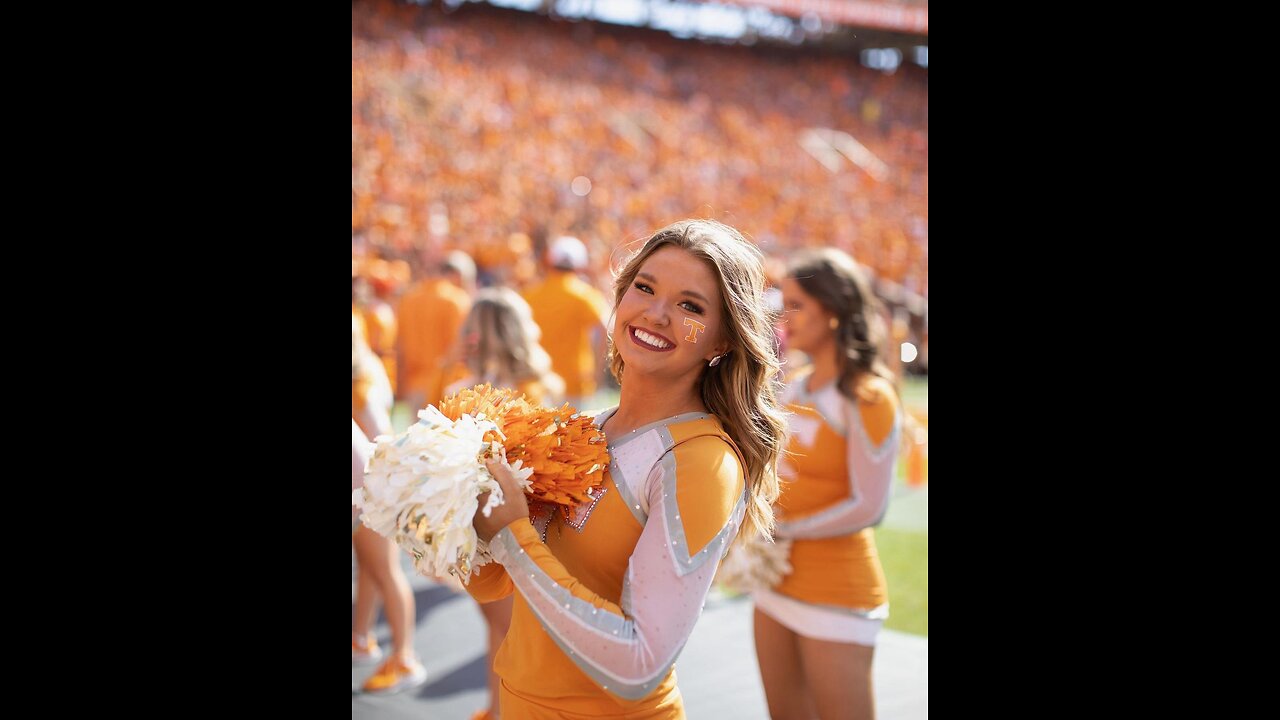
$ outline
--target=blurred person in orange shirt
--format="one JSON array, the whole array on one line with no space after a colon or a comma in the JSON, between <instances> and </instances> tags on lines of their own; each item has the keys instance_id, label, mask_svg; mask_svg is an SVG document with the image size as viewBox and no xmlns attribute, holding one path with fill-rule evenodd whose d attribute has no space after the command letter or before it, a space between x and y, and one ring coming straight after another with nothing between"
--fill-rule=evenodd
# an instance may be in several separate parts
<instances>
[{"instance_id":1,"label":"blurred person in orange shirt","mask_svg":"<svg viewBox=\"0 0 1280 720\"><path fill-rule=\"evenodd\" d=\"M357 288L357 302L361 309L365 330L365 336L370 348L381 360L394 391L397 377L395 356L397 324L395 310L390 302L396 288L396 282L389 263L379 258L375 258L366 265Z\"/></svg>"},{"instance_id":2,"label":"blurred person in orange shirt","mask_svg":"<svg viewBox=\"0 0 1280 720\"><path fill-rule=\"evenodd\" d=\"M608 305L602 293L579 277L576 272L588 266L588 255L585 245L577 238L561 235L549 245L547 258L552 268L549 277L527 289L524 295L542 332L554 371L564 380L566 401L580 409L595 392L598 369L604 354L604 339L608 314Z\"/></svg>"},{"instance_id":3,"label":"blurred person in orange shirt","mask_svg":"<svg viewBox=\"0 0 1280 720\"><path fill-rule=\"evenodd\" d=\"M427 405L438 403L443 396L444 374L462 323L470 307L475 278L475 264L463 251L452 251L441 263L432 262L432 251L425 251L421 256L422 266L429 274L402 297L398 309L397 397L408 406L414 415Z\"/></svg>"}]
</instances>

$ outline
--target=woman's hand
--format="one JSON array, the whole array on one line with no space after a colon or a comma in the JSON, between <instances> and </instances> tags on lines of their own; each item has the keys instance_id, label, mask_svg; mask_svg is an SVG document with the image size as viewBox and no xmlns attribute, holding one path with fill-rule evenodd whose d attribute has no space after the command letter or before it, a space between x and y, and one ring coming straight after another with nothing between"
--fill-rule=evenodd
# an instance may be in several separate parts
<instances>
[{"instance_id":1,"label":"woman's hand","mask_svg":"<svg viewBox=\"0 0 1280 720\"><path fill-rule=\"evenodd\" d=\"M491 510L490 516L485 517L482 511L478 510L473 521L473 525L480 539L489 542L495 534L513 521L523 518L528 519L529 509L524 491L509 469L500 460L493 460L486 463L486 467L499 484L503 492L504 502ZM479 496L479 507L483 508L488 500L489 492Z\"/></svg>"}]
</instances>

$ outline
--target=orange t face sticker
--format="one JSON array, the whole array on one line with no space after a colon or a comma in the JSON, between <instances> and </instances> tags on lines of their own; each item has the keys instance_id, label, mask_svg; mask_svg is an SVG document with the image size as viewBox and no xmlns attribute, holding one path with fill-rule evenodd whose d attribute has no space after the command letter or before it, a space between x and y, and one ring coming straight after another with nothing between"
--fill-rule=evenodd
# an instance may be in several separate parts
<instances>
[{"instance_id":1,"label":"orange t face sticker","mask_svg":"<svg viewBox=\"0 0 1280 720\"><path fill-rule=\"evenodd\" d=\"M686 317L683 321L683 325L690 327L690 330L684 339L690 342L697 343L698 341L697 336L699 332L705 331L705 325L691 318Z\"/></svg>"}]
</instances>

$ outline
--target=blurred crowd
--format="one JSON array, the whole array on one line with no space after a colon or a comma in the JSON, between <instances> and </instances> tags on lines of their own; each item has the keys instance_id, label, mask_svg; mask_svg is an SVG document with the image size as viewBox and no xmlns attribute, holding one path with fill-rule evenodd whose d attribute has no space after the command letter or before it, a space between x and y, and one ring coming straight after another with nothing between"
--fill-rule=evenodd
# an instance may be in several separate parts
<instances>
[{"instance_id":1,"label":"blurred crowd","mask_svg":"<svg viewBox=\"0 0 1280 720\"><path fill-rule=\"evenodd\" d=\"M352 3L352 207L353 269L386 286L393 298L406 288L415 252L464 250L476 260L478 284L525 287L537 279L548 242L563 233L579 237L590 251L583 277L606 291L612 267L628 243L680 216L715 217L743 229L764 251L783 260L794 249L824 245L845 250L873 272L881 284L928 299L928 70L906 63L891 74L862 67L856 56L806 48L751 47L686 41L652 30L569 21L469 4L457 10L384 1ZM883 175L874 159L818 161L810 129L845 132L883 164Z\"/></svg>"}]
</instances>

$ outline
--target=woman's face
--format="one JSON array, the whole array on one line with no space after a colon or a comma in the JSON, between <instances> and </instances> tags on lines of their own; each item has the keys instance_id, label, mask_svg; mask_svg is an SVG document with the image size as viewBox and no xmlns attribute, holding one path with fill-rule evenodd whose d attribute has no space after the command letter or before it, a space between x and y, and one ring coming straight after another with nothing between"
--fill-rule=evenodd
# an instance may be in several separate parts
<instances>
[{"instance_id":1,"label":"woman's face","mask_svg":"<svg viewBox=\"0 0 1280 720\"><path fill-rule=\"evenodd\" d=\"M784 278L781 283L783 298L784 318L787 325L789 347L799 350L811 356L828 345L834 342L835 331L831 326L831 321L835 316L827 310L815 299L804 291L798 282L791 278Z\"/></svg>"},{"instance_id":2,"label":"woman's face","mask_svg":"<svg viewBox=\"0 0 1280 720\"><path fill-rule=\"evenodd\" d=\"M722 298L716 272L709 263L678 247L665 245L646 259L617 306L613 330L615 347L625 364L627 378L637 374L661 377L680 377L699 372L714 357L726 349Z\"/></svg>"}]
</instances>

